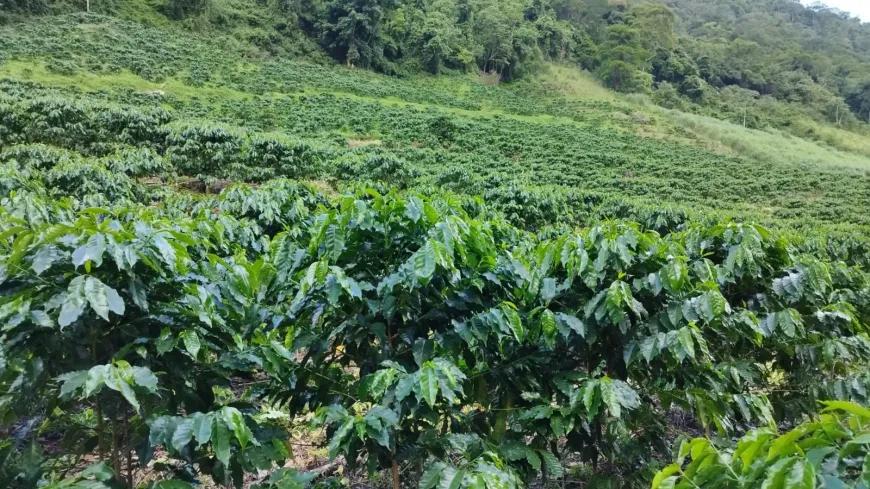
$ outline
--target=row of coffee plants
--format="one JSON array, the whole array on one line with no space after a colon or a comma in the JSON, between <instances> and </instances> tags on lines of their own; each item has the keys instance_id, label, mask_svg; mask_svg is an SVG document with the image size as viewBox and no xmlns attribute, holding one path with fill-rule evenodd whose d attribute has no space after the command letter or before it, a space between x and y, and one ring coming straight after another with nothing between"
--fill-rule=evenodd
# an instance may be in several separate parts
<instances>
[{"instance_id":1,"label":"row of coffee plants","mask_svg":"<svg viewBox=\"0 0 870 489\"><path fill-rule=\"evenodd\" d=\"M112 78L119 67L153 80L152 71L184 81L191 73L211 72L202 99L185 99L131 92L93 95L114 99L146 112L172 106L174 120L204 119L264 131L276 131L319 140L378 139L392 157L405 161L415 172L414 185L422 183L473 196L507 187L548 186L575 189L612 199L629 198L645 204L743 216L772 225L785 221L791 226L824 222L868 225L866 171L818 165L794 167L724 156L693 146L637 136L631 129L644 123L645 116L632 117L630 109L593 102L573 102L526 84L520 89L490 87L461 78L404 80L376 75L364 71L287 61L262 63L259 59L238 67L237 60L246 58L239 45L97 16L77 15L52 18L0 30L0 46L7 58L50 67L58 60L74 60L86 74ZM34 99L38 87L3 87L3 92L20 91ZM401 105L375 102L384 96L402 100ZM557 115L560 119L519 117L515 115ZM534 229L541 224L532 220L516 223ZM247 177L256 177L257 168L241 172ZM78 93L67 98L88 99L90 95ZM492 108L503 114L492 118Z\"/></svg>"},{"instance_id":2,"label":"row of coffee plants","mask_svg":"<svg viewBox=\"0 0 870 489\"><path fill-rule=\"evenodd\" d=\"M667 444L666 414L673 410L690 413L708 433L733 434L745 427L788 422L817 411L817 400L866 401L870 280L861 268L794 253L786 240L751 224L692 225L664 236L629 223L604 222L584 230L528 234L498 220L470 217L459 202L369 189L329 199L294 181L274 181L258 188L236 185L213 197L163 191L119 197L93 179L92 195L63 196L42 190L50 181L34 163L30 168L7 168L0 222L0 360L0 417L9 434L3 445L3 482L12 487L35 483L102 488L150 483L161 489L182 488L206 479L239 487L253 478L263 487L296 487L315 482L285 465L291 454L288 431L297 415L311 415L327 431L329 456L343 455L347 466L390 471L397 486L403 480L427 487L522 487L536 477L562 479L566 457L598 467L617 465L642 477ZM36 152L38 161L51 165L52 155ZM61 162L50 169L60 175L67 171ZM144 165L130 157L129 169Z\"/></svg>"},{"instance_id":3,"label":"row of coffee plants","mask_svg":"<svg viewBox=\"0 0 870 489\"><path fill-rule=\"evenodd\" d=\"M361 180L384 181L402 187L445 190L468 196L485 195L489 204L503 210L513 223L528 229L539 229L552 223L575 224L611 217L637 219L660 231L677 228L691 211L693 218L739 216L779 227L818 228L836 223L865 225L869 204L865 186L851 184L868 178L851 170L767 166L614 131L504 119L469 118L327 96L214 102L212 109L193 101L169 100L175 108L168 112L158 100L126 92L108 97L120 103L97 100L106 96L47 89L39 85L6 81L2 85L7 95L0 107L3 124L0 139L5 144L44 143L99 157L129 146L152 149L170 161L179 174L213 180L260 181L276 177L327 179L341 185ZM362 132L386 139L356 148L348 148L341 133L350 129L360 121ZM239 129L200 120L262 123L260 129L279 129L294 136ZM760 212L759 207L776 210Z\"/></svg>"}]
</instances>

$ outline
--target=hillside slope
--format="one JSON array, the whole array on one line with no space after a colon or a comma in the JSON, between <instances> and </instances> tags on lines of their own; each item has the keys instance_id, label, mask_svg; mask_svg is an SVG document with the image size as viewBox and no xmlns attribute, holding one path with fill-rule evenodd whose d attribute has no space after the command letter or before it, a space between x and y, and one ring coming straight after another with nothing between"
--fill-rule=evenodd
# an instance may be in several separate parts
<instances>
[{"instance_id":1,"label":"hillside slope","mask_svg":"<svg viewBox=\"0 0 870 489\"><path fill-rule=\"evenodd\" d=\"M172 127L188 124L233 126L252 137L265 132L295 136L329 152L329 163L294 177L329 180L340 187L358 179L380 179L356 161L379 161L386 179L396 184L486 196L489 203L504 210L516 223L534 228L553 222L577 224L594 217L635 217L646 209L669 209L679 214L748 218L785 226L868 224L870 157L771 131L757 131L703 117L663 110L637 99L608 92L574 69L555 66L516 84L489 86L470 75L397 79L361 70L282 59L259 60L245 56L245 45L219 35L200 36L175 29L153 28L108 17L74 14L0 28L6 101L10 109L39 119L46 98L76 107L82 104L119 104L132 110L166 109ZM239 180L252 179L254 174L236 164L223 166L216 161L202 176ZM28 131L18 142L55 144L54 137ZM83 156L100 158L108 148ZM273 174L265 171L256 180Z\"/></svg>"}]
</instances>

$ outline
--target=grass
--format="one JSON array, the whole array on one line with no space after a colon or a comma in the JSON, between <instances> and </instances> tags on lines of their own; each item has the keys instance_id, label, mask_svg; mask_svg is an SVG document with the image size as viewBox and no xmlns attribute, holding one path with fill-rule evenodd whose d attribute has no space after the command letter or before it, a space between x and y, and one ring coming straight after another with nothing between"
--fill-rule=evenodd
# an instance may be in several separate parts
<instances>
[{"instance_id":1,"label":"grass","mask_svg":"<svg viewBox=\"0 0 870 489\"><path fill-rule=\"evenodd\" d=\"M709 117L660 108L643 95L624 95L613 92L604 87L588 73L566 66L553 64L534 81L551 91L555 96L578 101L603 101L630 107L634 114L641 114L650 117L649 123L635 126L633 130L642 136L670 140L683 144L692 144L720 153L741 156L761 162L788 165L813 165L841 167L851 169L870 170L870 137L830 126L826 126L807 120L799 130L805 137L801 138L776 130L764 131L748 129L736 124ZM623 114L612 114L614 120Z\"/></svg>"},{"instance_id":2,"label":"grass","mask_svg":"<svg viewBox=\"0 0 870 489\"><path fill-rule=\"evenodd\" d=\"M624 101L618 94L604 87L589 73L579 70L574 67L557 64L551 64L545 72L538 76L536 82L550 88L557 94L572 100L587 101L598 101L617 102Z\"/></svg>"},{"instance_id":3,"label":"grass","mask_svg":"<svg viewBox=\"0 0 870 489\"><path fill-rule=\"evenodd\" d=\"M774 130L763 131L744 128L738 125L709 117L662 109L663 113L677 125L693 133L700 139L720 145L722 149L760 162L784 165L805 165L832 166L850 169L856 169L870 172L870 157L825 146Z\"/></svg>"}]
</instances>

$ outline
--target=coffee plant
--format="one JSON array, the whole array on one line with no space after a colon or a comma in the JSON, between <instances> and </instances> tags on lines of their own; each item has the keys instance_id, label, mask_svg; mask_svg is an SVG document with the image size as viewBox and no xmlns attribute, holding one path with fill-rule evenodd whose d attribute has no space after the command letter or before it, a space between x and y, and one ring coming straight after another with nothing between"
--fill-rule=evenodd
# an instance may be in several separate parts
<instances>
[{"instance_id":1,"label":"coffee plant","mask_svg":"<svg viewBox=\"0 0 870 489\"><path fill-rule=\"evenodd\" d=\"M330 457L342 454L349 467L392 468L398 485L400 467L414 466L421 485L517 487L539 475L562 478L564 454L575 453L591 464L619 460L642 467L663 441L662 412L673 405L692 413L703 426L722 434L815 411L813 400L849 398L863 403L870 346L864 332L869 287L863 270L791 255L785 244L758 226L735 224L691 228L666 235L615 222L546 239L512 231L508 225L471 219L458 203L369 191L325 201L287 183L275 187L226 189L213 204L188 202L186 212L142 205L90 207L87 200L58 201L22 189L5 198L3 218L3 394L0 414L6 424L24 420L20 458L37 457L27 448L40 433L59 433L65 454L96 453L101 464L81 474L133 485L136 465L147 464L156 448L175 462L163 465L163 477L193 481L205 475L223 484L241 484L245 473L279 467L288 458L286 418L312 413L328 433ZM36 467L35 477L54 477L58 459ZM235 385L251 381L257 388L239 392Z\"/></svg>"},{"instance_id":2,"label":"coffee plant","mask_svg":"<svg viewBox=\"0 0 870 489\"><path fill-rule=\"evenodd\" d=\"M824 402L823 414L780 435L768 428L752 430L734 444L721 445L703 438L682 442L679 446L676 461L657 473L652 483L652 489L682 488L758 488L813 489L817 487L834 488L870 488L870 410L857 404L841 401Z\"/></svg>"},{"instance_id":3,"label":"coffee plant","mask_svg":"<svg viewBox=\"0 0 870 489\"><path fill-rule=\"evenodd\" d=\"M866 171L829 167L785 168L638 135L635 126L603 127L610 112L632 113L618 102L576 102L547 93L469 83L465 78L410 80L297 61L255 61L233 42L79 13L0 28L3 62L44 66L56 84L0 79L0 433L0 487L184 489L204 485L285 489L340 484L340 478L298 469L294 431L311 430L311 443L355 473L384 473L392 487L511 489L541 480L558 484L580 469L615 486L774 488L839 487L865 488L870 302ZM92 92L59 83L80 74L195 85L196 91L176 95L116 87ZM678 430L707 437L677 444L678 458L655 476ZM736 446L725 441L748 431Z\"/></svg>"}]
</instances>

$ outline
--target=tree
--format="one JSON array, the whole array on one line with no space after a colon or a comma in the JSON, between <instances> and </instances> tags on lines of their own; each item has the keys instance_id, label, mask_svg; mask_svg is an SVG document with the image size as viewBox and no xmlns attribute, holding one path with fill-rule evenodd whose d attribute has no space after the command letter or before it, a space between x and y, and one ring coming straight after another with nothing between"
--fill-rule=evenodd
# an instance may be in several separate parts
<instances>
[{"instance_id":1,"label":"tree","mask_svg":"<svg viewBox=\"0 0 870 489\"><path fill-rule=\"evenodd\" d=\"M326 45L334 57L344 60L347 66L378 67L382 64L382 41L380 37L381 25L383 14L381 0L331 0L326 7L326 17L319 25Z\"/></svg>"},{"instance_id":2,"label":"tree","mask_svg":"<svg viewBox=\"0 0 870 489\"><path fill-rule=\"evenodd\" d=\"M168 0L165 8L167 15L171 18L179 20L197 16L207 12L211 5L211 0Z\"/></svg>"},{"instance_id":3,"label":"tree","mask_svg":"<svg viewBox=\"0 0 870 489\"><path fill-rule=\"evenodd\" d=\"M866 118L869 124L870 122L870 81L866 81L856 87L852 92L847 94L846 101L853 112L860 118Z\"/></svg>"},{"instance_id":4,"label":"tree","mask_svg":"<svg viewBox=\"0 0 870 489\"><path fill-rule=\"evenodd\" d=\"M440 73L445 62L456 61L455 55L464 48L461 29L456 25L459 15L454 0L438 0L426 6L421 25L411 25L415 35L415 41L418 45L423 66L429 71L436 74ZM464 67L459 61L460 67Z\"/></svg>"},{"instance_id":5,"label":"tree","mask_svg":"<svg viewBox=\"0 0 870 489\"><path fill-rule=\"evenodd\" d=\"M625 25L614 25L607 28L607 41L600 47L599 54L601 61L599 74L608 86L618 91L643 91L649 87L648 76L643 70L649 53L641 46L639 34L637 30Z\"/></svg>"},{"instance_id":6,"label":"tree","mask_svg":"<svg viewBox=\"0 0 870 489\"><path fill-rule=\"evenodd\" d=\"M33 14L40 14L47 13L50 7L48 0L1 0L0 5L4 11Z\"/></svg>"},{"instance_id":7,"label":"tree","mask_svg":"<svg viewBox=\"0 0 870 489\"><path fill-rule=\"evenodd\" d=\"M676 44L676 36L674 32L676 17L673 11L665 5L660 3L638 3L631 5L626 16L629 25L638 31L641 43L646 50L653 52L662 49L670 51L674 49Z\"/></svg>"}]
</instances>

